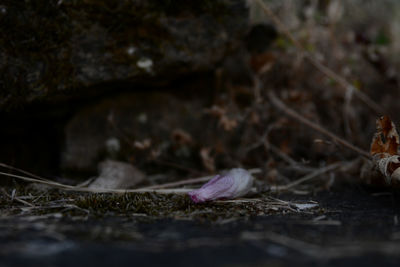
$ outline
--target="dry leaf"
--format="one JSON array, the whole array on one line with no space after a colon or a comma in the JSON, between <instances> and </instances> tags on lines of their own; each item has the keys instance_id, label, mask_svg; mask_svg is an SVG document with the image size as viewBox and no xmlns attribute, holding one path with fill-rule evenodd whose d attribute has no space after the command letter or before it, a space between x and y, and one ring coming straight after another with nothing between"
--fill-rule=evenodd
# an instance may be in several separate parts
<instances>
[{"instance_id":1,"label":"dry leaf","mask_svg":"<svg viewBox=\"0 0 400 267\"><path fill-rule=\"evenodd\" d=\"M372 156L376 155L380 155L381 157L385 157L384 153L385 154L394 155L398 155L399 140L399 136L397 132L394 124L388 116L383 116L378 119L376 123L377 131L374 136L371 145L371 154Z\"/></svg>"},{"instance_id":2,"label":"dry leaf","mask_svg":"<svg viewBox=\"0 0 400 267\"><path fill-rule=\"evenodd\" d=\"M377 131L374 136L371 145L370 153L371 153L374 162L377 167L382 175L384 175L386 183L389 184L393 183L393 181L400 182L400 157L398 153L399 143L399 136L396 129L394 124L388 116L383 116L378 119L376 123L377 127Z\"/></svg>"},{"instance_id":3,"label":"dry leaf","mask_svg":"<svg viewBox=\"0 0 400 267\"><path fill-rule=\"evenodd\" d=\"M218 118L219 118L219 124L223 127L225 131L230 131L237 127L238 124L236 120L228 117L226 113L228 112L223 108L215 105L210 108L205 110L205 112L209 114Z\"/></svg>"},{"instance_id":4,"label":"dry leaf","mask_svg":"<svg viewBox=\"0 0 400 267\"><path fill-rule=\"evenodd\" d=\"M260 116L255 112L253 110L250 114L249 121L251 124L255 125L259 124L261 119L260 120Z\"/></svg>"},{"instance_id":5,"label":"dry leaf","mask_svg":"<svg viewBox=\"0 0 400 267\"><path fill-rule=\"evenodd\" d=\"M214 158L210 155L211 149L212 148L207 147L200 149L200 154L202 161L202 162L204 166L207 170L207 171L211 172L215 172L215 163Z\"/></svg>"},{"instance_id":6,"label":"dry leaf","mask_svg":"<svg viewBox=\"0 0 400 267\"><path fill-rule=\"evenodd\" d=\"M220 119L219 124L222 125L225 131L230 131L237 127L238 124L236 120L228 118L227 116L223 115Z\"/></svg>"},{"instance_id":7,"label":"dry leaf","mask_svg":"<svg viewBox=\"0 0 400 267\"><path fill-rule=\"evenodd\" d=\"M134 143L134 147L140 150L144 150L150 147L151 145L151 139L145 138L147 139L145 139L141 141L135 141Z\"/></svg>"},{"instance_id":8,"label":"dry leaf","mask_svg":"<svg viewBox=\"0 0 400 267\"><path fill-rule=\"evenodd\" d=\"M220 117L226 113L226 110L223 108L219 106L215 105L214 105L210 108L208 108L204 110L204 112L213 116Z\"/></svg>"},{"instance_id":9,"label":"dry leaf","mask_svg":"<svg viewBox=\"0 0 400 267\"><path fill-rule=\"evenodd\" d=\"M250 61L250 65L254 72L258 73L260 75L269 71L275 63L276 62L276 58L272 53L268 52L266 53L258 54L251 57Z\"/></svg>"},{"instance_id":10,"label":"dry leaf","mask_svg":"<svg viewBox=\"0 0 400 267\"><path fill-rule=\"evenodd\" d=\"M190 134L185 131L181 129L176 129L172 132L171 136L173 140L177 143L181 145L188 145L192 143L192 138Z\"/></svg>"}]
</instances>

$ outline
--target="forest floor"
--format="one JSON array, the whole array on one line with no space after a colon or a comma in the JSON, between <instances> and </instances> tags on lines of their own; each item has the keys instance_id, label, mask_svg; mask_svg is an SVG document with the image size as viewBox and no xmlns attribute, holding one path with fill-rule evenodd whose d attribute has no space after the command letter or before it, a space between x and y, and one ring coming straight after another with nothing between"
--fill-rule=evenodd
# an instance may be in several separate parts
<instances>
[{"instance_id":1,"label":"forest floor","mask_svg":"<svg viewBox=\"0 0 400 267\"><path fill-rule=\"evenodd\" d=\"M398 220L400 209L398 192L377 190L360 186L352 185L345 188L335 188L306 196L283 193L258 196L259 201L223 202L193 205L187 196L146 194L140 196L132 194L116 196L66 193L55 191L46 194L30 191L29 197L16 197L32 205L1 197L0 236L0 250L1 266L68 266L75 265L108 266L113 263L122 266L134 265L213 266L262 266L266 265L281 266L307 266L314 264L321 266L350 266L354 264L395 266L400 258L400 228ZM126 205L133 200L144 203L138 209Z\"/></svg>"},{"instance_id":2,"label":"forest floor","mask_svg":"<svg viewBox=\"0 0 400 267\"><path fill-rule=\"evenodd\" d=\"M112 265L235 266L263 265L282 266L334 266L373 265L396 266L400 258L400 194L398 188L399 143L398 134L376 133L377 119L384 115L390 116L394 122L400 122L400 82L396 70L400 64L394 56L396 48L385 25L378 21L364 26L351 27L341 21L345 16L340 6L322 5L308 6L300 22L291 27L283 25L297 14L290 9L287 17L270 11L268 6L259 9L277 29L277 37L267 46L240 54L234 60L223 62L210 79L213 87L208 88L199 82L194 93L185 86L178 95L159 97L153 104L141 103L147 113L140 114L141 122L132 121L132 125L121 125L111 116L91 121L105 123L118 143L119 151L102 151L102 160L109 158L132 165L146 175L134 188L161 186L161 191L115 193L83 189L67 171L55 183L2 164L2 175L13 176L0 190L0 266L69 266L73 265L106 266ZM195 204L183 191L193 187L191 183L170 188L173 192L167 195L163 185L239 167L256 170L256 192L243 198ZM376 154L388 152L378 160L395 157L378 167ZM126 134L131 128L140 133L140 137ZM84 131L81 121L77 120L77 131ZM145 91L151 100L157 93ZM123 92L119 99L131 99ZM33 158L41 151L33 150ZM328 1L340 5L341 1ZM135 95L136 102L143 101ZM98 135L106 131L102 127Z\"/></svg>"}]
</instances>

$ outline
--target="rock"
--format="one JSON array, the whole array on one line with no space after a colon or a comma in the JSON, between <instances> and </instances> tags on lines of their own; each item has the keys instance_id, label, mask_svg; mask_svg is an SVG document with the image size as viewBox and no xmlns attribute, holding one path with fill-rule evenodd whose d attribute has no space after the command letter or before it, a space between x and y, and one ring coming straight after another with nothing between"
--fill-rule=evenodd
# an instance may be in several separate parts
<instances>
[{"instance_id":1,"label":"rock","mask_svg":"<svg viewBox=\"0 0 400 267\"><path fill-rule=\"evenodd\" d=\"M0 41L0 108L22 105L37 99L54 101L65 96L77 96L81 97L100 93L91 86L117 81L143 84L164 83L188 73L211 70L223 58L245 33L247 27L248 11L244 0L182 1L142 1L138 0L126 1L54 1L43 2L37 1L8 1L4 4L0 4L0 35L4 37ZM106 86L106 90L114 90Z\"/></svg>"},{"instance_id":2,"label":"rock","mask_svg":"<svg viewBox=\"0 0 400 267\"><path fill-rule=\"evenodd\" d=\"M99 163L99 177L94 180L89 186L89 188L97 189L127 189L143 181L145 175L139 170L130 164L123 162L116 161L112 160L107 160Z\"/></svg>"},{"instance_id":3,"label":"rock","mask_svg":"<svg viewBox=\"0 0 400 267\"><path fill-rule=\"evenodd\" d=\"M172 147L173 135L177 130L185 130L197 137L199 133L206 132L201 128L205 126L201 122L204 115L203 111L206 107L202 98L184 101L175 96L163 92L125 93L105 99L87 107L76 114L67 124L65 128L65 144L62 159L62 169L69 172L93 172L98 162L110 157L124 161L129 161L140 167L140 161L146 161L147 156L139 157L141 151L158 150L164 150ZM180 144L181 140L176 140L177 147L187 147ZM175 153L185 153L177 148Z\"/></svg>"}]
</instances>

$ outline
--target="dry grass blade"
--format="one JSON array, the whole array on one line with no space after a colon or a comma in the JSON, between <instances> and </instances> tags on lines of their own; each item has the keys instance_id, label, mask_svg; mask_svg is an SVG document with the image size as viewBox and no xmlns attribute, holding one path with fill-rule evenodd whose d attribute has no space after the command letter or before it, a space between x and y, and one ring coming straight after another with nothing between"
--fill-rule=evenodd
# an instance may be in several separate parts
<instances>
[{"instance_id":1,"label":"dry grass blade","mask_svg":"<svg viewBox=\"0 0 400 267\"><path fill-rule=\"evenodd\" d=\"M51 181L47 181L39 179L27 177L23 176L0 172L0 174L9 177L19 179L24 181L29 182L46 185L52 187L63 190L70 191L80 192L101 193L117 193L121 194L128 193L145 193L150 192L162 194L186 194L193 189L178 188L170 189L148 189L144 188L140 189L118 189L86 188L75 186L67 185Z\"/></svg>"},{"instance_id":2,"label":"dry grass blade","mask_svg":"<svg viewBox=\"0 0 400 267\"><path fill-rule=\"evenodd\" d=\"M9 195L3 187L2 190L1 190L5 196L6 196L11 199L12 202L14 200L28 206L32 207L36 206L18 197Z\"/></svg>"},{"instance_id":3,"label":"dry grass blade","mask_svg":"<svg viewBox=\"0 0 400 267\"><path fill-rule=\"evenodd\" d=\"M51 181L49 180L44 178L36 175L27 171L11 166L3 163L0 163L0 167L2 167L10 170L14 170L26 175L28 175L34 178L46 181Z\"/></svg>"},{"instance_id":4,"label":"dry grass blade","mask_svg":"<svg viewBox=\"0 0 400 267\"><path fill-rule=\"evenodd\" d=\"M40 178L34 178L18 175L2 172L0 172L0 175L2 175L13 178L19 179L24 181L29 182L47 185L53 187L61 189L70 190L72 190L76 187L59 183L47 180L48 179Z\"/></svg>"},{"instance_id":5,"label":"dry grass blade","mask_svg":"<svg viewBox=\"0 0 400 267\"><path fill-rule=\"evenodd\" d=\"M41 184L60 189L70 191L80 192L103 193L145 193L150 192L162 194L186 194L194 189L182 188L176 188L166 189L169 187L181 185L198 183L208 181L215 176L208 176L197 178L191 179L170 183L148 187L136 189L113 189L91 188L86 188L84 187L67 185L47 180L28 177L12 174L0 172L0 174L5 176L22 180L28 182L36 183ZM252 169L248 171L252 174L259 173L262 171L259 169Z\"/></svg>"},{"instance_id":6,"label":"dry grass blade","mask_svg":"<svg viewBox=\"0 0 400 267\"><path fill-rule=\"evenodd\" d=\"M368 96L362 92L358 90L345 79L339 75L329 68L324 65L305 49L301 43L293 36L287 28L281 21L263 1L259 0L255 0L259 5L267 16L271 18L279 29L283 32L310 63L325 75L336 82L341 86L347 91L351 90L357 97L378 114L385 114L384 109L376 103Z\"/></svg>"}]
</instances>

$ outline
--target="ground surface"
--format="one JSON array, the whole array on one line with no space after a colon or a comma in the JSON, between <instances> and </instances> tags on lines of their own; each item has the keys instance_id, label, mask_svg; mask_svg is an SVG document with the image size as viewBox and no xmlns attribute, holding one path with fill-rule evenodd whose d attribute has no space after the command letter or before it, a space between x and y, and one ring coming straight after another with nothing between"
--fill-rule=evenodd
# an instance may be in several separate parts
<instances>
[{"instance_id":1,"label":"ground surface","mask_svg":"<svg viewBox=\"0 0 400 267\"><path fill-rule=\"evenodd\" d=\"M76 201L77 195L71 195L69 199L65 196L63 205L52 204L53 208L42 208L40 212L34 212L21 203L9 203L9 208L14 214L2 212L0 223L0 266L24 266L28 263L32 266L70 266L74 265L99 266L117 265L122 266L164 265L183 266L243 266L255 265L290 266L294 264L308 266L312 264L328 266L362 264L366 266L376 265L395 266L400 259L400 228L398 221L400 195L395 192L372 191L363 187L353 186L347 189L320 192L314 195L300 196L291 194L275 195L271 198L261 197L266 205L225 203L207 204L194 206L184 197L178 201L174 199L180 206L171 212L171 216L158 216L156 212L151 213L144 205L141 213L128 212L124 213L111 208L107 211L83 210L85 203L82 199ZM272 206L277 199L294 203L317 202L319 206L308 210ZM225 207L229 212L224 215L210 216L206 213L216 213ZM167 197L159 197L160 207L171 200ZM74 198L76 204L65 205Z\"/></svg>"},{"instance_id":2,"label":"ground surface","mask_svg":"<svg viewBox=\"0 0 400 267\"><path fill-rule=\"evenodd\" d=\"M160 84L152 81L157 79L135 63L142 59L134 53L129 68L140 69L151 82L141 85L123 74L114 75L115 67L102 60L104 48L99 47L99 57L81 58L82 66L108 66L103 72L91 72L96 79L84 78L95 86L80 89L94 91L76 101L59 100L61 104L40 102L10 112L0 111L0 170L7 179L0 179L0 266L156 266L265 266L341 266L364 265L397 266L400 259L399 193L395 181L385 189L377 187L387 181L374 167L369 150L379 116L387 114L397 126L400 120L400 81L399 12L398 1L290 1L275 0L249 6L253 23L259 22L239 44L230 55L178 31L178 40L193 42L195 54L211 47L210 62L221 61L210 69L189 65L191 73L179 77L183 72L167 64L161 65L166 72L158 78L174 74ZM61 188L68 188L92 177L103 177L97 166L109 160L131 165L147 177L133 187L140 189L161 186L190 178L206 176L234 168L258 169L254 189L264 192L242 199L195 204L185 195L158 195L150 192L119 195L99 193L74 193L26 183L28 179L61 187L53 182L44 182L38 175L63 184ZM44 93L36 75L15 75L11 69L5 72L12 80L4 79L15 96L25 97L20 89L26 78L38 96ZM50 76L52 86L64 90L66 74L56 66L57 75ZM12 63L20 69L42 69L41 65L17 61ZM212 30L206 39L216 40L228 38L210 24ZM400 146L396 135L391 155L399 156ZM0 10L13 20L12 13L0 4ZM103 31L90 31L88 36L104 36ZM62 53L60 46L51 45L53 53ZM15 174L29 176L24 181L16 180ZM286 193L265 192L266 187L275 192L285 187ZM399 166L395 163L385 172L390 174ZM191 33L191 24L179 23ZM133 51L133 47L117 46L125 51ZM204 25L209 25L209 16L205 12ZM95 46L106 44L94 37ZM157 39L152 30L144 35ZM195 23L192 29L205 29L199 24ZM160 62L153 61L155 74ZM131 44L131 34L123 34ZM37 47L35 38L27 38ZM55 11L59 13L59 5L54 4ZM108 175L111 180L119 175ZM0 101L6 104L8 97Z\"/></svg>"}]
</instances>

